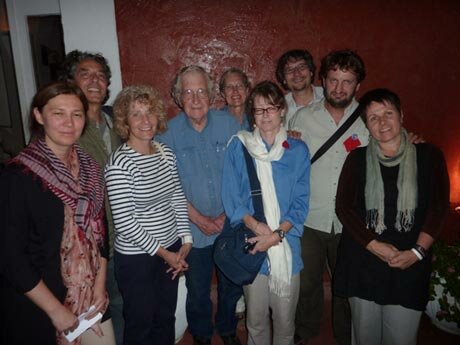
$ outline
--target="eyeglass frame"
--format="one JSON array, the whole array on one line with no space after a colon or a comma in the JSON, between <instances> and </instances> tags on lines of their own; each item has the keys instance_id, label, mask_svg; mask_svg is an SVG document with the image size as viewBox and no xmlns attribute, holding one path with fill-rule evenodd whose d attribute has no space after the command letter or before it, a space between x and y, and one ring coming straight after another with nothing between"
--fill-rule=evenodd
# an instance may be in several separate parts
<instances>
[{"instance_id":1,"label":"eyeglass frame","mask_svg":"<svg viewBox=\"0 0 460 345\"><path fill-rule=\"evenodd\" d=\"M196 90L188 89L183 90L180 95L183 100L192 100L195 96L199 99L206 99L210 97L209 93L207 89L200 88Z\"/></svg>"},{"instance_id":2,"label":"eyeglass frame","mask_svg":"<svg viewBox=\"0 0 460 345\"><path fill-rule=\"evenodd\" d=\"M307 63L301 63L303 64L299 64L298 66L286 68L284 71L284 74L287 75L291 75L295 73L296 72L302 72L310 69Z\"/></svg>"},{"instance_id":3,"label":"eyeglass frame","mask_svg":"<svg viewBox=\"0 0 460 345\"><path fill-rule=\"evenodd\" d=\"M248 88L246 85L242 84L233 85L229 84L231 85L225 85L224 87L224 91L228 91L232 92L235 91L239 91L244 90Z\"/></svg>"},{"instance_id":4,"label":"eyeglass frame","mask_svg":"<svg viewBox=\"0 0 460 345\"><path fill-rule=\"evenodd\" d=\"M266 108L253 108L253 112L254 116L264 116L265 114L270 115L275 115L281 108L282 107L278 105L274 105ZM257 113L258 112L260 113Z\"/></svg>"}]
</instances>

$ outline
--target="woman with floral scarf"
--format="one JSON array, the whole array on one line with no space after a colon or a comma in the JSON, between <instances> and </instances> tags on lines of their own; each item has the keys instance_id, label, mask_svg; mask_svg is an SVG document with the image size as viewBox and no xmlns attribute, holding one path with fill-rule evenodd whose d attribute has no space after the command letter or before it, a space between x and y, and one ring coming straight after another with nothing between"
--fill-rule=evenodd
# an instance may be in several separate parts
<instances>
[{"instance_id":1,"label":"woman with floral scarf","mask_svg":"<svg viewBox=\"0 0 460 345\"><path fill-rule=\"evenodd\" d=\"M80 89L72 84L60 82L51 84L38 91L32 102L30 117L32 141L20 154L10 161L1 176L0 213L0 244L2 316L0 342L6 344L69 344L64 335L77 328L79 322L77 317L94 305L94 310L87 318L106 311L108 300L105 288L105 281L108 249L104 221L104 184L98 164L76 144L84 128L87 106L87 100ZM104 318L71 344L113 344L113 331L110 319Z\"/></svg>"},{"instance_id":2,"label":"woman with floral scarf","mask_svg":"<svg viewBox=\"0 0 460 345\"><path fill-rule=\"evenodd\" d=\"M421 314L427 304L431 265L430 247L440 231L449 207L449 184L446 166L442 153L431 144L410 144L406 130L402 126L403 116L399 97L388 89L375 89L365 94L360 101L360 114L371 135L368 146L354 150L347 158L340 177L336 202L337 214L343 225L343 229L333 281L335 294L349 299L351 309L353 329L352 341L354 345L369 344L415 345Z\"/></svg>"}]
</instances>

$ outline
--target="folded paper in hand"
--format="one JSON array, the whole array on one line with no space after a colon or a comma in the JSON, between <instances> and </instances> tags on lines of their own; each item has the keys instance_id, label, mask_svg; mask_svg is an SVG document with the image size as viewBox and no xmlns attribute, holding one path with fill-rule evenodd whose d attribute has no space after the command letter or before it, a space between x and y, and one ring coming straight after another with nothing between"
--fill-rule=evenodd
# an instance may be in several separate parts
<instances>
[{"instance_id":1,"label":"folded paper in hand","mask_svg":"<svg viewBox=\"0 0 460 345\"><path fill-rule=\"evenodd\" d=\"M69 334L65 335L66 339L70 342L74 340L89 328L102 318L102 314L100 312L98 313L92 318L88 320L84 318L89 314L94 311L95 307L93 304L88 310L88 311L83 313L78 317L79 323L78 327L73 331L68 333Z\"/></svg>"}]
</instances>

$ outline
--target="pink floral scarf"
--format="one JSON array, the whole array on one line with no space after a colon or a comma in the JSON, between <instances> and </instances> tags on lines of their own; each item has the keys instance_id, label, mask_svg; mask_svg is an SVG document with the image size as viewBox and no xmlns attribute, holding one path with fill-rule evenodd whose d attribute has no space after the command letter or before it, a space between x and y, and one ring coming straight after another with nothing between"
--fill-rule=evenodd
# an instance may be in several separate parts
<instances>
[{"instance_id":1,"label":"pink floral scarf","mask_svg":"<svg viewBox=\"0 0 460 345\"><path fill-rule=\"evenodd\" d=\"M101 171L97 163L77 145L73 147L69 161L70 169L52 152L43 140L36 140L25 149L13 160L23 164L31 171L40 177L46 185L64 204L64 227L60 250L61 256L61 272L64 284L68 290L63 304L77 316L83 312L87 311L92 301L95 281L100 268L100 260L101 256L99 246L103 245L105 234L105 229L103 221L104 185ZM69 344L62 333L57 333L57 344ZM79 344L81 338L77 338L72 344Z\"/></svg>"}]
</instances>

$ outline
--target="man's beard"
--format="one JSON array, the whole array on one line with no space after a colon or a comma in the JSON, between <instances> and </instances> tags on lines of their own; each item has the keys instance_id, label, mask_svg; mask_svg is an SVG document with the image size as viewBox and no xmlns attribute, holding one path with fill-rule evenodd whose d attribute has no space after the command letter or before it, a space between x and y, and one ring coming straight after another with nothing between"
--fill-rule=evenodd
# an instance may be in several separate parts
<instances>
[{"instance_id":1,"label":"man's beard","mask_svg":"<svg viewBox=\"0 0 460 345\"><path fill-rule=\"evenodd\" d=\"M350 105L354 97L355 93L344 99L338 101L333 98L328 94L326 89L324 89L324 96L326 100L333 108L342 109L343 109Z\"/></svg>"}]
</instances>

